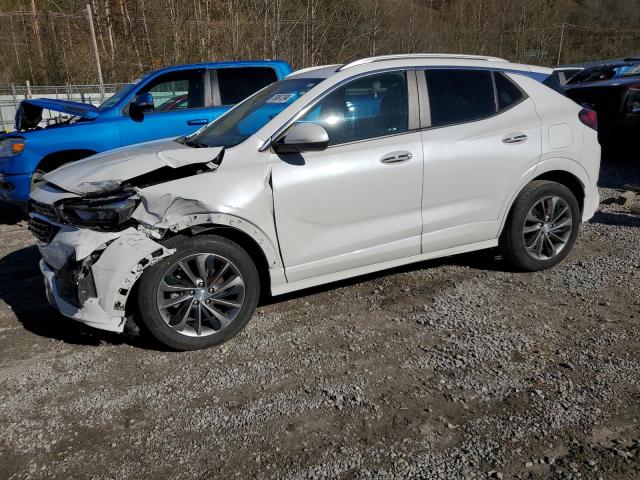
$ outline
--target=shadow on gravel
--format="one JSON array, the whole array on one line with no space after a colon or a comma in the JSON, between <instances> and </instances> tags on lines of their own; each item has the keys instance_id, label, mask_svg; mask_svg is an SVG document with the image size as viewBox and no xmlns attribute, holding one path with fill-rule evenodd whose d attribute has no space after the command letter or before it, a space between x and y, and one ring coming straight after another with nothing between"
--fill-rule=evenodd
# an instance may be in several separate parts
<instances>
[{"instance_id":1,"label":"shadow on gravel","mask_svg":"<svg viewBox=\"0 0 640 480\"><path fill-rule=\"evenodd\" d=\"M426 270L443 266L458 266L485 271L504 272L517 272L499 256L497 249L483 250L420 262L355 277L297 291L275 297L264 296L259 303L264 306L277 304L284 301L296 299L345 287L355 285L398 274L421 270Z\"/></svg>"},{"instance_id":2,"label":"shadow on gravel","mask_svg":"<svg viewBox=\"0 0 640 480\"><path fill-rule=\"evenodd\" d=\"M0 201L0 225L14 225L26 219L27 218L24 212L17 207Z\"/></svg>"},{"instance_id":3,"label":"shadow on gravel","mask_svg":"<svg viewBox=\"0 0 640 480\"><path fill-rule=\"evenodd\" d=\"M56 339L70 344L79 345L95 346L105 343L116 345L126 343L139 347L156 349L155 345L148 345L148 340L141 338L130 338L125 336L88 327L81 323L68 319L60 314L48 304L45 294L45 290L41 274L38 267L40 256L36 246L31 246L11 253L4 257L0 258L0 299L10 306L19 322L23 325L25 329L39 336Z\"/></svg>"},{"instance_id":4,"label":"shadow on gravel","mask_svg":"<svg viewBox=\"0 0 640 480\"><path fill-rule=\"evenodd\" d=\"M594 216L590 221L590 223L596 223L605 225L633 227L640 228L640 216L635 216L631 214L621 213L616 213L597 211Z\"/></svg>"},{"instance_id":5,"label":"shadow on gravel","mask_svg":"<svg viewBox=\"0 0 640 480\"><path fill-rule=\"evenodd\" d=\"M636 186L640 185L640 163L638 163L635 156L630 157L628 153L627 154L607 155L603 155L598 183L600 187L616 189L626 189L630 186Z\"/></svg>"}]
</instances>

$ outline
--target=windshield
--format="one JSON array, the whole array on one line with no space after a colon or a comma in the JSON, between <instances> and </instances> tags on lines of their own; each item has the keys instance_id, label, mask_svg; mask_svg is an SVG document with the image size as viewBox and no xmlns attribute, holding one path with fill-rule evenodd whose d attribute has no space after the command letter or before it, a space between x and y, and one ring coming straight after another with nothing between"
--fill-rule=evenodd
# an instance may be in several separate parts
<instances>
[{"instance_id":1,"label":"windshield","mask_svg":"<svg viewBox=\"0 0 640 480\"><path fill-rule=\"evenodd\" d=\"M188 144L206 147L232 147L241 143L261 128L278 114L324 79L306 79L297 79L281 80L266 87L232 109L227 113L192 137L188 139Z\"/></svg>"},{"instance_id":2,"label":"windshield","mask_svg":"<svg viewBox=\"0 0 640 480\"><path fill-rule=\"evenodd\" d=\"M614 66L616 65L604 65L586 69L572 77L568 83L573 84L608 80L613 79L631 77L640 75L640 63Z\"/></svg>"},{"instance_id":3,"label":"windshield","mask_svg":"<svg viewBox=\"0 0 640 480\"><path fill-rule=\"evenodd\" d=\"M128 95L138 83L138 81L133 81L133 82L125 85L112 96L104 101L104 102L100 104L98 108L102 110L112 107L117 104L120 100Z\"/></svg>"}]
</instances>

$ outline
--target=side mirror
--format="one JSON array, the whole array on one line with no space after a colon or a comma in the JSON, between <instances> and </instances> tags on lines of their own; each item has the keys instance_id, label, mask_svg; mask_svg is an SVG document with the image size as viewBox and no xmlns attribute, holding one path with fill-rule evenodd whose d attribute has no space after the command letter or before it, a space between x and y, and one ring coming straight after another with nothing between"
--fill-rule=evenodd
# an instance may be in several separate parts
<instances>
[{"instance_id":1,"label":"side mirror","mask_svg":"<svg viewBox=\"0 0 640 480\"><path fill-rule=\"evenodd\" d=\"M132 103L132 107L134 107L138 112L142 112L154 110L155 107L154 104L153 94L146 92L148 93L143 93L136 95Z\"/></svg>"},{"instance_id":2,"label":"side mirror","mask_svg":"<svg viewBox=\"0 0 640 480\"><path fill-rule=\"evenodd\" d=\"M274 150L278 153L298 153L308 151L321 151L327 148L329 141L329 136L326 130L321 126L317 124L304 122L295 124L291 127L282 138L273 144Z\"/></svg>"}]
</instances>

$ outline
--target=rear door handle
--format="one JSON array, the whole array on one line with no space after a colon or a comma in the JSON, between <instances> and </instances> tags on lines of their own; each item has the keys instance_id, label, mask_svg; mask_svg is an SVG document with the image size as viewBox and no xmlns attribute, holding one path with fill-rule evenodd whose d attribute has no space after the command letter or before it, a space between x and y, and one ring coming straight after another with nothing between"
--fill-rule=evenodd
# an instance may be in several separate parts
<instances>
[{"instance_id":1,"label":"rear door handle","mask_svg":"<svg viewBox=\"0 0 640 480\"><path fill-rule=\"evenodd\" d=\"M403 163L409 161L412 157L412 153L405 151L398 151L392 152L387 154L380 159L381 163L388 164L396 164Z\"/></svg>"},{"instance_id":2,"label":"rear door handle","mask_svg":"<svg viewBox=\"0 0 640 480\"><path fill-rule=\"evenodd\" d=\"M519 133L515 134L510 134L505 137L502 139L503 143L510 144L514 144L521 143L527 140L528 138L527 134L522 133Z\"/></svg>"},{"instance_id":3,"label":"rear door handle","mask_svg":"<svg viewBox=\"0 0 640 480\"><path fill-rule=\"evenodd\" d=\"M208 123L207 119L190 119L192 120L188 120L187 123L189 125L204 125Z\"/></svg>"}]
</instances>

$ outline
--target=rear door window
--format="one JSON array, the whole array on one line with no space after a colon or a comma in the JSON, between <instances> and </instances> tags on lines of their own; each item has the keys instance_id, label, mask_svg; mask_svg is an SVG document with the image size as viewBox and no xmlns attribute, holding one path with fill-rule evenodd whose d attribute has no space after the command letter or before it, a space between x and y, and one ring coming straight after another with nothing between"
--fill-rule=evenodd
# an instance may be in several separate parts
<instances>
[{"instance_id":1,"label":"rear door window","mask_svg":"<svg viewBox=\"0 0 640 480\"><path fill-rule=\"evenodd\" d=\"M499 110L504 110L520 102L525 96L522 90L501 72L494 72L496 91L498 102Z\"/></svg>"},{"instance_id":2,"label":"rear door window","mask_svg":"<svg viewBox=\"0 0 640 480\"><path fill-rule=\"evenodd\" d=\"M273 68L265 67L245 67L241 68L225 68L217 70L217 77L220 95L220 101L221 105L235 105L259 90L272 83L278 80L276 73Z\"/></svg>"},{"instance_id":3,"label":"rear door window","mask_svg":"<svg viewBox=\"0 0 640 480\"><path fill-rule=\"evenodd\" d=\"M496 98L494 92L492 75L491 71L473 70L435 69L425 71L431 112L431 126L436 127L469 122L491 116L497 112Z\"/></svg>"}]
</instances>

